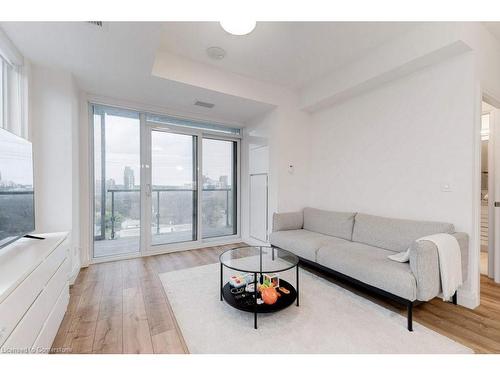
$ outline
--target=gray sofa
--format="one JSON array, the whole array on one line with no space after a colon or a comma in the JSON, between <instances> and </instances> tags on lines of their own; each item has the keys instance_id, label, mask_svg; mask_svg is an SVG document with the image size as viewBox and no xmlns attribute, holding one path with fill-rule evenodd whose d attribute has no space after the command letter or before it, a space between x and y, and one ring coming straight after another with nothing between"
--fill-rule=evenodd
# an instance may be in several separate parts
<instances>
[{"instance_id":1,"label":"gray sofa","mask_svg":"<svg viewBox=\"0 0 500 375\"><path fill-rule=\"evenodd\" d=\"M273 231L270 237L270 242L272 246L293 252L306 264L347 279L407 305L408 311L408 329L412 331L412 309L414 301L427 301L437 296L441 291L438 257L436 245L429 241L415 241L420 237L437 233L449 233L458 239L462 256L463 278L467 279L468 259L468 234L454 231L454 225L447 223L396 219L351 212L335 212L306 207L302 212L275 213L273 217ZM389 255L404 251L410 248L410 263L401 263L388 259ZM453 300L456 305L456 293Z\"/></svg>"}]
</instances>

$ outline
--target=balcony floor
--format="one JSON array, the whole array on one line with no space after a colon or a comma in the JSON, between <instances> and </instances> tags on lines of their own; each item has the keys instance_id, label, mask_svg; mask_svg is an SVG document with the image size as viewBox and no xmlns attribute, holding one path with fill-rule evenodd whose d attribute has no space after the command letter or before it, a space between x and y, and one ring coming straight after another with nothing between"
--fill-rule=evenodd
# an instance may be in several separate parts
<instances>
[{"instance_id":1,"label":"balcony floor","mask_svg":"<svg viewBox=\"0 0 500 375\"><path fill-rule=\"evenodd\" d=\"M140 246L140 240L139 236L128 236L126 237L94 241L94 258L113 256L128 254L139 252ZM177 231L166 233L154 234L152 238L153 245L176 243L191 241L192 240L191 231ZM203 232L203 237L205 238L227 236L233 234L233 226L228 227L210 228L205 228Z\"/></svg>"}]
</instances>

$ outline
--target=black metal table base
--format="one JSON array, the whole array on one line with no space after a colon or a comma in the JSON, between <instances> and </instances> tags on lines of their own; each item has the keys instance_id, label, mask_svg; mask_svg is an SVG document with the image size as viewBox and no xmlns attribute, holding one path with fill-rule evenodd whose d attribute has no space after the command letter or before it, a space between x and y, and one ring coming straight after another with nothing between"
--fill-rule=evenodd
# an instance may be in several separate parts
<instances>
[{"instance_id":1,"label":"black metal table base","mask_svg":"<svg viewBox=\"0 0 500 375\"><path fill-rule=\"evenodd\" d=\"M234 308L244 311L250 312L254 314L254 328L257 329L258 319L258 314L274 312L281 310L296 302L296 306L299 306L299 258L292 253L272 246L243 246L227 250L219 256L220 264L220 300L225 301ZM281 292L277 301L273 304L269 305L262 303L258 305L259 293L257 286L263 282L263 274L281 273L292 269L296 267L296 274L295 287L291 284L281 278L279 279L280 286L285 288L289 291L288 294ZM253 274L253 292L240 291L235 293L230 292L232 288L229 283L224 284L224 267L240 273ZM232 260L241 258L245 258L250 261L250 265L233 264ZM274 263L279 258L281 262Z\"/></svg>"},{"instance_id":2,"label":"black metal table base","mask_svg":"<svg viewBox=\"0 0 500 375\"><path fill-rule=\"evenodd\" d=\"M275 304L269 305L256 303L259 297L259 291L240 293L247 296L244 298L236 299L235 294L231 293L232 286L228 283L224 284L223 271L223 266L221 263L221 276L220 280L221 284L220 293L220 300L224 301L234 308L244 311L250 312L254 314L254 329L258 329L258 314L276 312L286 308L295 302L297 307L299 304L299 266L296 267L296 288L286 281L287 280L280 279L280 285L288 289L290 293L288 295L281 292L281 296ZM254 282L251 283L255 285L255 291L257 288L258 281L262 281L262 274L254 271Z\"/></svg>"}]
</instances>

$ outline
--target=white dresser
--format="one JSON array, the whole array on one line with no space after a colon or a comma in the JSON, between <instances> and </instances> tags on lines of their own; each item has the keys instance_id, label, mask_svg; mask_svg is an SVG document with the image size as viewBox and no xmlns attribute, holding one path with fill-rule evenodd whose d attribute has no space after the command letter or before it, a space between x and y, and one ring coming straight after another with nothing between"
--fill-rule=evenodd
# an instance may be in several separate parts
<instances>
[{"instance_id":1,"label":"white dresser","mask_svg":"<svg viewBox=\"0 0 500 375\"><path fill-rule=\"evenodd\" d=\"M67 233L36 234L46 239L42 240L23 238L5 247L0 250L0 353L46 353L50 348L66 311L69 300L69 285L68 280L70 272L69 243Z\"/></svg>"}]
</instances>

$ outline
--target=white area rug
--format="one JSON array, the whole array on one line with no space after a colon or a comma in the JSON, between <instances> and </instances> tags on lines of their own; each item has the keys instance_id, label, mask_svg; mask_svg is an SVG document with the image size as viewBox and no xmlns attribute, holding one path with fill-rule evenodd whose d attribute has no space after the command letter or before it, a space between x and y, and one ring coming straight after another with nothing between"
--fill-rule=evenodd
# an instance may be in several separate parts
<instances>
[{"instance_id":1,"label":"white area rug","mask_svg":"<svg viewBox=\"0 0 500 375\"><path fill-rule=\"evenodd\" d=\"M262 314L258 316L258 330L253 329L253 314L237 310L219 300L219 264L213 264L205 266L164 273L160 277L190 353L457 353L472 353L472 350L414 322L414 332L407 331L405 317L381 307L334 284L304 270L300 269L300 307L293 305L282 311L272 314ZM294 284L294 273L286 273L283 278Z\"/></svg>"}]
</instances>

